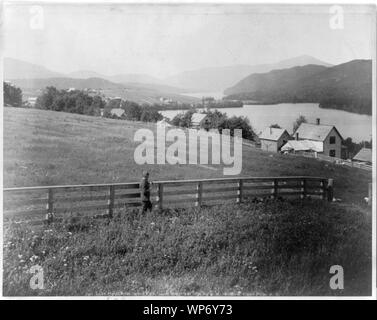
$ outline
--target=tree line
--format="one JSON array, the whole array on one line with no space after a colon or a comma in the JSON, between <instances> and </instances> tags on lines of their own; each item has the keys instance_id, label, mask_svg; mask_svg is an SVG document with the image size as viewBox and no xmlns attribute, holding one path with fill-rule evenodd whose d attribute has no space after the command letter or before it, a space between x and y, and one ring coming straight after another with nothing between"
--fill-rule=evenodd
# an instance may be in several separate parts
<instances>
[{"instance_id":1,"label":"tree line","mask_svg":"<svg viewBox=\"0 0 377 320\"><path fill-rule=\"evenodd\" d=\"M103 116L110 118L118 118L126 120L142 121L147 122L155 122L160 120L164 117L156 110L150 108L146 105L140 105L136 102L120 100L111 100L107 103L101 96L91 96L80 90L74 90L70 91L64 90L59 90L54 87L47 87L37 99L35 107L40 109L58 111L96 116L101 116L101 110L103 110ZM115 108L119 108L125 111L119 118L110 111Z\"/></svg>"},{"instance_id":2,"label":"tree line","mask_svg":"<svg viewBox=\"0 0 377 320\"><path fill-rule=\"evenodd\" d=\"M252 127L248 118L240 116L238 117L236 116L228 117L226 113L223 113L216 109L214 110L208 110L205 112L206 116L205 121L201 121L200 127L206 130L217 129L221 133L223 129L229 129L232 136L234 135L234 129L242 129L242 138L250 140L255 141L256 135ZM188 128L192 126L192 115L198 112L194 109L177 114L172 120L171 124L176 126Z\"/></svg>"}]
</instances>

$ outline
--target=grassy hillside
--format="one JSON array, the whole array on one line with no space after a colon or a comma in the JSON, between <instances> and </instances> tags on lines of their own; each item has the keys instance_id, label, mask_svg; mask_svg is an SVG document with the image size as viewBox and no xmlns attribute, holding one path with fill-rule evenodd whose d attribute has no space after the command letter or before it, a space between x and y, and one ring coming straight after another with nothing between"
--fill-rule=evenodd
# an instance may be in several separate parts
<instances>
[{"instance_id":1,"label":"grassy hillside","mask_svg":"<svg viewBox=\"0 0 377 320\"><path fill-rule=\"evenodd\" d=\"M88 116L32 109L4 108L4 187L13 187L47 185L103 183L139 181L142 171L148 169L153 180L223 177L222 165L137 165L133 159L134 150L139 143L133 141L135 131L140 128L157 129L154 124L100 118ZM273 176L302 175L321 176L335 179L335 196L346 202L362 203L364 198L368 193L367 184L372 181L371 173L356 168L342 167L313 159L275 154L244 146L241 176Z\"/></svg>"}]
</instances>

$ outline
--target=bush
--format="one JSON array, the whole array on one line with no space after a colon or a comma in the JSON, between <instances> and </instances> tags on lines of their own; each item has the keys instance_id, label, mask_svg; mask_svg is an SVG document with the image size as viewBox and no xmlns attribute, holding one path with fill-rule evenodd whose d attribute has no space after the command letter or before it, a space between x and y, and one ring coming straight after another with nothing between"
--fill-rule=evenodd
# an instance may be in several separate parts
<instances>
[{"instance_id":1,"label":"bush","mask_svg":"<svg viewBox=\"0 0 377 320\"><path fill-rule=\"evenodd\" d=\"M9 105L15 107L22 107L22 90L19 88L10 84L3 82L3 88L4 106Z\"/></svg>"}]
</instances>

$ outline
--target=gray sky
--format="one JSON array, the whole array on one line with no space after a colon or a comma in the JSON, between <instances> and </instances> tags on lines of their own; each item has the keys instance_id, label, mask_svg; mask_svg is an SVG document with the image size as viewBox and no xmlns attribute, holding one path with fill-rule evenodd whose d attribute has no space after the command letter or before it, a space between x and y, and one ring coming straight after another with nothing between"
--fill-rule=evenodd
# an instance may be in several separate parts
<instances>
[{"instance_id":1,"label":"gray sky","mask_svg":"<svg viewBox=\"0 0 377 320\"><path fill-rule=\"evenodd\" d=\"M240 64L257 64L274 62L304 54L310 55L330 63L336 64L355 59L372 59L374 36L373 7L362 6L358 7L343 6L344 12L344 29L332 30L329 26L329 6L292 6L288 7L202 5L193 6L183 5L106 5L51 5L43 5L44 24L42 29L31 29L30 22L33 17L29 5L7 5L4 11L4 56L15 58L42 65L55 71L66 72L81 70L90 70L109 75L120 73L145 73L159 77L164 77L182 71L206 67Z\"/></svg>"}]
</instances>

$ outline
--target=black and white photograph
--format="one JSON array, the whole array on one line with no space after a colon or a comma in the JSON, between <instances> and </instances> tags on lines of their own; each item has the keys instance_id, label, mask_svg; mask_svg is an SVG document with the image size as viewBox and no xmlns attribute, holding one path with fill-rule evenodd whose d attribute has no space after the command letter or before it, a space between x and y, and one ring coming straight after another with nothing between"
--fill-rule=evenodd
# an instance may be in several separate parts
<instances>
[{"instance_id":1,"label":"black and white photograph","mask_svg":"<svg viewBox=\"0 0 377 320\"><path fill-rule=\"evenodd\" d=\"M103 2L5 1L0 4L0 43L2 86L2 208L2 298L30 297L127 299L139 297L259 299L290 298L341 298L376 299L375 177L376 103L376 4L303 4L204 2L181 3L177 2ZM232 304L221 308L192 305L185 314L232 314ZM177 315L180 310L147 305L141 312L145 315Z\"/></svg>"}]
</instances>

